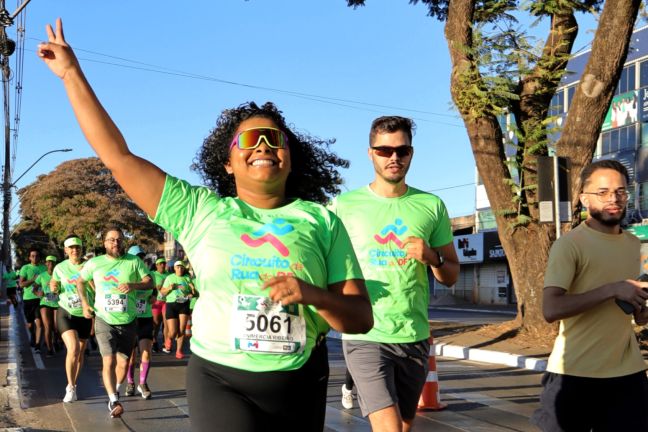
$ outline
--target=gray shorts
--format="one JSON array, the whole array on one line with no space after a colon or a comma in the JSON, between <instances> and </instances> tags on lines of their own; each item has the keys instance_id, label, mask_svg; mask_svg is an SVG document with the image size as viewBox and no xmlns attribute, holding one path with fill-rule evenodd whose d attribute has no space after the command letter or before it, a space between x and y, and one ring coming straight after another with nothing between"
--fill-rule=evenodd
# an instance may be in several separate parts
<instances>
[{"instance_id":1,"label":"gray shorts","mask_svg":"<svg viewBox=\"0 0 648 432\"><path fill-rule=\"evenodd\" d=\"M367 416L374 412L393 405L398 406L402 418L406 420L415 418L417 406L421 392L425 383L428 370L429 341L425 340L412 343L401 343L395 344L361 341L343 340L343 350L347 366L354 380L358 392L360 408L363 416Z\"/></svg>"},{"instance_id":2,"label":"gray shorts","mask_svg":"<svg viewBox=\"0 0 648 432\"><path fill-rule=\"evenodd\" d=\"M132 351L136 341L137 333L137 325L135 320L128 324L120 325L112 325L107 323L99 317L95 317L95 336L102 356L108 356L118 354L126 358L130 357Z\"/></svg>"}]
</instances>

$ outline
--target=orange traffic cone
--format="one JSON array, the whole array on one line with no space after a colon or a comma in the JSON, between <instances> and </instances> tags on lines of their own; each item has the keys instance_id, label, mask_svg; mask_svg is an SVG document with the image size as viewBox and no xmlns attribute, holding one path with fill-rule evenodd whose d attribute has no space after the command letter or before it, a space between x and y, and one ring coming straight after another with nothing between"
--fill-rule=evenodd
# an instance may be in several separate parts
<instances>
[{"instance_id":1,"label":"orange traffic cone","mask_svg":"<svg viewBox=\"0 0 648 432\"><path fill-rule=\"evenodd\" d=\"M436 411L445 409L448 405L441 402L437 370L433 337L430 336L430 351L428 359L429 370L427 376L418 404L418 409L434 410Z\"/></svg>"}]
</instances>

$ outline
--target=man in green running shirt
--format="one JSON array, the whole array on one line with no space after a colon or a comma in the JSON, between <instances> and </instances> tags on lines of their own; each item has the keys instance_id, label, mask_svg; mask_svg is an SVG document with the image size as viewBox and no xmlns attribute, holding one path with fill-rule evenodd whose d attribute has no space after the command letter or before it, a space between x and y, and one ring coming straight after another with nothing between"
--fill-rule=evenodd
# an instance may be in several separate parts
<instances>
[{"instance_id":1,"label":"man in green running shirt","mask_svg":"<svg viewBox=\"0 0 648 432\"><path fill-rule=\"evenodd\" d=\"M412 137L413 122L407 118L392 116L375 119L371 128L368 155L374 166L376 179L368 186L340 195L330 207L343 221L348 231L365 278L373 309L374 328L366 334L343 335L343 345L346 362L356 384L362 413L369 418L374 431L409 431L415 417L417 403L427 376L430 332L428 321L429 286L427 270L430 266L434 277L446 286L454 285L459 272L459 267L449 218L444 204L438 197L406 185L405 178L413 156Z\"/></svg>"},{"instance_id":2,"label":"man in green running shirt","mask_svg":"<svg viewBox=\"0 0 648 432\"><path fill-rule=\"evenodd\" d=\"M39 274L46 271L45 267L40 261L41 257L40 253L37 249L31 248L28 255L30 263L23 266L20 271L19 276L19 285L23 290L23 305L24 315L31 338L31 345L34 349L36 353L40 353L41 338L42 330L42 322L40 316L40 298L37 294L38 285L34 283Z\"/></svg>"},{"instance_id":3,"label":"man in green running shirt","mask_svg":"<svg viewBox=\"0 0 648 432\"><path fill-rule=\"evenodd\" d=\"M116 390L116 383L123 382L126 375L128 361L136 340L137 331L136 324L137 308L136 304L137 300L136 290L147 290L153 288L148 270L140 258L124 253L124 237L120 228L110 227L105 231L104 242L106 254L93 258L84 265L77 280L77 291L81 300L85 318L90 318L95 315L95 333L102 357L103 369L102 374L104 386L109 396L108 407L111 417L120 417L124 410L119 400L119 395ZM85 281L92 281L95 289L95 298L94 305L89 304L86 293Z\"/></svg>"}]
</instances>

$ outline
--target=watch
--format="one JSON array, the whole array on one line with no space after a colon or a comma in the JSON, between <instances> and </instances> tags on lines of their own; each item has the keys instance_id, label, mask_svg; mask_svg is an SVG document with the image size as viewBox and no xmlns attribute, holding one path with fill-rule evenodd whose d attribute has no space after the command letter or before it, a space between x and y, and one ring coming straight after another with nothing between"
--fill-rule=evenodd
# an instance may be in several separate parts
<instances>
[{"instance_id":1,"label":"watch","mask_svg":"<svg viewBox=\"0 0 648 432\"><path fill-rule=\"evenodd\" d=\"M436 252L438 260L438 264L436 265L433 264L432 267L435 268L439 268L443 266L445 262L443 255L437 250Z\"/></svg>"}]
</instances>

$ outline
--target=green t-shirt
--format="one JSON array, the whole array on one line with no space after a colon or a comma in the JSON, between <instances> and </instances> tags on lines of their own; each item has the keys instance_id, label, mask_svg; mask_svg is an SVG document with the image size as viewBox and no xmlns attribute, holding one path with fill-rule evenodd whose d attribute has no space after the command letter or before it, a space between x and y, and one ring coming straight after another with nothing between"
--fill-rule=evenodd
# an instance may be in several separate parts
<instances>
[{"instance_id":1,"label":"green t-shirt","mask_svg":"<svg viewBox=\"0 0 648 432\"><path fill-rule=\"evenodd\" d=\"M175 274L170 274L164 281L163 287L167 288L175 284L175 288L168 292L166 296L166 303L184 303L188 301L188 296L193 293L189 284L192 283L190 276L186 275L178 276Z\"/></svg>"},{"instance_id":2,"label":"green t-shirt","mask_svg":"<svg viewBox=\"0 0 648 432\"><path fill-rule=\"evenodd\" d=\"M208 188L193 186L168 175L154 221L167 230L181 243L192 262L201 296L193 311L191 352L209 361L248 371L273 371L298 369L306 362L319 335L328 332L329 326L314 307L293 305L285 307L270 301L261 289L264 279L277 275L292 275L322 289L327 289L328 285L346 280L363 278L346 231L337 217L320 205L310 202L298 200L277 209L253 208L237 198L221 198Z\"/></svg>"},{"instance_id":3,"label":"green t-shirt","mask_svg":"<svg viewBox=\"0 0 648 432\"><path fill-rule=\"evenodd\" d=\"M74 316L83 317L82 304L77 292L76 282L79 277L79 273L84 264L82 263L75 265L68 258L55 266L53 273L52 278L60 284L59 291L59 306ZM88 288L86 283L86 292L89 302L91 292Z\"/></svg>"},{"instance_id":4,"label":"green t-shirt","mask_svg":"<svg viewBox=\"0 0 648 432\"><path fill-rule=\"evenodd\" d=\"M10 271L12 272L5 272L3 275L3 279L5 283L6 288L16 288L18 284L17 281L18 274L14 271Z\"/></svg>"},{"instance_id":5,"label":"green t-shirt","mask_svg":"<svg viewBox=\"0 0 648 432\"><path fill-rule=\"evenodd\" d=\"M39 274L35 282L35 285L38 285L43 293L43 295L40 299L40 305L45 306L59 308L59 295L51 291L50 286L50 281L53 276L46 271L40 274Z\"/></svg>"},{"instance_id":6,"label":"green t-shirt","mask_svg":"<svg viewBox=\"0 0 648 432\"><path fill-rule=\"evenodd\" d=\"M136 290L136 308L137 318L148 318L152 317L152 308L151 297L153 294L154 289L147 290Z\"/></svg>"},{"instance_id":7,"label":"green t-shirt","mask_svg":"<svg viewBox=\"0 0 648 432\"><path fill-rule=\"evenodd\" d=\"M37 265L27 264L21 268L19 276L26 280L30 280L35 276L41 273L46 272L46 267L41 264ZM38 286L35 286L33 283L28 286L23 288L23 300L28 300L41 299L33 292L38 289Z\"/></svg>"},{"instance_id":8,"label":"green t-shirt","mask_svg":"<svg viewBox=\"0 0 648 432\"><path fill-rule=\"evenodd\" d=\"M427 339L430 335L428 318L429 286L426 266L418 261L407 257L404 241L411 236L421 238L431 247L440 247L452 242L453 238L450 221L444 204L438 196L409 187L403 196L392 198L380 197L367 186L341 195L334 200L330 207L341 219L349 232L354 249L360 262L373 308L374 328L366 334L342 335L344 339L363 340L384 343L408 343Z\"/></svg>"},{"instance_id":9,"label":"green t-shirt","mask_svg":"<svg viewBox=\"0 0 648 432\"><path fill-rule=\"evenodd\" d=\"M190 308L192 312L195 307L195 305L199 297L198 287L197 286L196 280L197 279L193 278L191 280L194 286L194 293L190 301Z\"/></svg>"},{"instance_id":10,"label":"green t-shirt","mask_svg":"<svg viewBox=\"0 0 648 432\"><path fill-rule=\"evenodd\" d=\"M163 285L165 278L169 275L166 273L159 273L158 271L154 271L150 274L153 279L153 282L157 291L157 300L165 302L166 300L166 296L161 293L161 289Z\"/></svg>"},{"instance_id":11,"label":"green t-shirt","mask_svg":"<svg viewBox=\"0 0 648 432\"><path fill-rule=\"evenodd\" d=\"M122 293L116 289L122 283L139 283L149 272L142 260L136 256L125 254L117 259L106 255L97 256L86 262L80 272L80 276L86 281L93 280L96 292L94 304L95 314L109 324L114 325L128 324L137 317L136 306L137 290L133 290L128 293Z\"/></svg>"}]
</instances>

